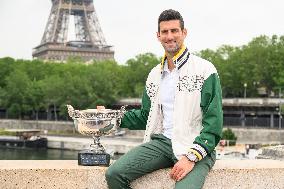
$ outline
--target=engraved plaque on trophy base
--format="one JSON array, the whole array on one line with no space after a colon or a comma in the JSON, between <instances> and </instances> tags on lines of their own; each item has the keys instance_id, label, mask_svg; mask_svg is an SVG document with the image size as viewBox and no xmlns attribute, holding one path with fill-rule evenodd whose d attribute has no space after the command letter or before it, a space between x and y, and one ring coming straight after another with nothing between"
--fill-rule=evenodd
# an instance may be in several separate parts
<instances>
[{"instance_id":1,"label":"engraved plaque on trophy base","mask_svg":"<svg viewBox=\"0 0 284 189\"><path fill-rule=\"evenodd\" d=\"M88 149L89 150L83 150L78 153L78 165L89 166L109 166L110 162L110 156L109 154L104 152L102 153L97 153L93 151Z\"/></svg>"}]
</instances>

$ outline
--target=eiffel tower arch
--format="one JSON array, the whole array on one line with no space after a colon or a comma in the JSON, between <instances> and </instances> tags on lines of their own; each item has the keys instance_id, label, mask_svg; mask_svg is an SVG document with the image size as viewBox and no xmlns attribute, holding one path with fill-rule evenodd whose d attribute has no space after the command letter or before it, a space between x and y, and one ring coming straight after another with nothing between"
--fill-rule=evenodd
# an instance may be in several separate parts
<instances>
[{"instance_id":1,"label":"eiffel tower arch","mask_svg":"<svg viewBox=\"0 0 284 189\"><path fill-rule=\"evenodd\" d=\"M114 59L114 52L109 44L108 46L107 44L100 26L94 7L93 0L52 0L52 7L40 45L34 48L32 55L35 58L47 60L64 61L70 57L80 57L85 61L89 61L93 59L99 60ZM75 40L68 40L68 33L70 18L72 16L74 17L75 31Z\"/></svg>"}]
</instances>

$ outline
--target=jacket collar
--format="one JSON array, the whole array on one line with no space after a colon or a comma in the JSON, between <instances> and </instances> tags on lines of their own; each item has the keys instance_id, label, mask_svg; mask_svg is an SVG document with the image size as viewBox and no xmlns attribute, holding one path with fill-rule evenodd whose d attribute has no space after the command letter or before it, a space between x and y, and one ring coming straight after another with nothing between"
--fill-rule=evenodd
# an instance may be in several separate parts
<instances>
[{"instance_id":1,"label":"jacket collar","mask_svg":"<svg viewBox=\"0 0 284 189\"><path fill-rule=\"evenodd\" d=\"M184 44L177 54L173 57L173 61L178 70L186 63L188 59L190 54L187 47ZM167 59L166 55L165 53L162 59L161 66L161 72L163 72L164 68L165 62Z\"/></svg>"}]
</instances>

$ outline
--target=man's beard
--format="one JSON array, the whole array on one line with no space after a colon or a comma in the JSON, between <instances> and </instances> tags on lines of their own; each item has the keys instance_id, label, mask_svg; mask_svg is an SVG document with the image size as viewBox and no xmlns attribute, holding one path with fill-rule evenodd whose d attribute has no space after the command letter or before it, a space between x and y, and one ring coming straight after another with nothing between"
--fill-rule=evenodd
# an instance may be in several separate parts
<instances>
[{"instance_id":1,"label":"man's beard","mask_svg":"<svg viewBox=\"0 0 284 189\"><path fill-rule=\"evenodd\" d=\"M176 47L170 48L166 47L166 45L164 45L164 48L166 52L173 54L177 53L180 49L180 45L179 47L177 43L175 46Z\"/></svg>"}]
</instances>

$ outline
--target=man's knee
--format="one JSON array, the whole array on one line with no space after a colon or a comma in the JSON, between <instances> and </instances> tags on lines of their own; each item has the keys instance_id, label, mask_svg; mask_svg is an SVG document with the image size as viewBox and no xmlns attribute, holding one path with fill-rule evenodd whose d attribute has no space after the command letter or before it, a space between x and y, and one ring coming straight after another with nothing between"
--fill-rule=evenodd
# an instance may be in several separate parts
<instances>
[{"instance_id":1,"label":"man's knee","mask_svg":"<svg viewBox=\"0 0 284 189\"><path fill-rule=\"evenodd\" d=\"M120 166L116 166L115 164L113 165L111 165L107 170L105 174L105 179L106 177L107 184L110 189L124 189L128 188L128 185L130 181L126 178L125 174L124 169L123 170Z\"/></svg>"},{"instance_id":2,"label":"man's knee","mask_svg":"<svg viewBox=\"0 0 284 189\"><path fill-rule=\"evenodd\" d=\"M105 174L105 176L107 181L112 180L118 177L119 175L119 170L117 170L114 166L110 166L107 170Z\"/></svg>"}]
</instances>

